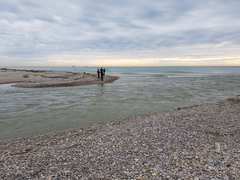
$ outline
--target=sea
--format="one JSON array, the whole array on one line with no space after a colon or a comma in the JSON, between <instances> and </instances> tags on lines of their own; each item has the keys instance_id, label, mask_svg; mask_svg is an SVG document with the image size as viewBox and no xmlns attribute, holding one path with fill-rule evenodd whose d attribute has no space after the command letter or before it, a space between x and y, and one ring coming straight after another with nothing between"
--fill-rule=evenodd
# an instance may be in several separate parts
<instances>
[{"instance_id":1,"label":"sea","mask_svg":"<svg viewBox=\"0 0 240 180\"><path fill-rule=\"evenodd\" d=\"M67 130L65 129L86 128L95 125L116 121L121 121L150 113L172 111L180 107L204 103L213 103L233 96L240 95L240 67L136 67L112 67L107 69L107 74L120 76L120 79L111 84L70 87L30 89L12 87L11 84L5 85L0 85L0 138L4 139L8 138L25 137L57 131ZM96 73L96 68L88 67L27 67L30 69L75 72L85 72Z\"/></svg>"}]
</instances>

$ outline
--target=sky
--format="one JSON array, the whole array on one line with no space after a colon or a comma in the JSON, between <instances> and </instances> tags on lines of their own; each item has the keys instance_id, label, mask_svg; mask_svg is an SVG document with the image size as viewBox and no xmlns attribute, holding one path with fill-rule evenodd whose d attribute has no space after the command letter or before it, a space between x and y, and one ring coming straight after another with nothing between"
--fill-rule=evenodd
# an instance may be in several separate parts
<instances>
[{"instance_id":1,"label":"sky","mask_svg":"<svg viewBox=\"0 0 240 180\"><path fill-rule=\"evenodd\" d=\"M188 0L88 0L0 0L0 66L240 66L240 0L202 0L200 1Z\"/></svg>"}]
</instances>

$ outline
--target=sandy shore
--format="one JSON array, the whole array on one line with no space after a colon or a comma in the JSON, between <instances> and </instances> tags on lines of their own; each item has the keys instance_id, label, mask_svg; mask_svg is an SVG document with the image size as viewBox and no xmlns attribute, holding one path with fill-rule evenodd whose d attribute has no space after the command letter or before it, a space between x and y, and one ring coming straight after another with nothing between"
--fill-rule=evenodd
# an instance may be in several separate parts
<instances>
[{"instance_id":1,"label":"sandy shore","mask_svg":"<svg viewBox=\"0 0 240 180\"><path fill-rule=\"evenodd\" d=\"M206 104L183 108L179 108L174 112L155 114L133 118L120 123L111 123L104 126L99 126L93 127L83 130L69 130L64 132L40 136L32 138L28 138L5 141L0 141L0 179L140 179L184 179L203 180L207 179L224 180L240 180L240 98L236 97L214 104Z\"/></svg>"},{"instance_id":2,"label":"sandy shore","mask_svg":"<svg viewBox=\"0 0 240 180\"><path fill-rule=\"evenodd\" d=\"M96 74L84 73L60 72L43 71L31 70L9 69L7 69L3 68L1 69L0 70L0 84L15 84L13 85L17 87L28 88L33 88L54 87L63 87L72 86L89 85L94 84L111 83L119 78L120 77L114 76L106 76L104 82L98 80Z\"/></svg>"}]
</instances>

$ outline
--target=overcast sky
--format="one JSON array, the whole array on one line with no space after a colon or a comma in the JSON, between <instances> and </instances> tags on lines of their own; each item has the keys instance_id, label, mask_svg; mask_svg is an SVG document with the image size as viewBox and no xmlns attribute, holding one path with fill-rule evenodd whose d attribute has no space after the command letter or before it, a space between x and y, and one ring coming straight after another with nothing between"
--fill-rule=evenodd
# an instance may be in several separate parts
<instances>
[{"instance_id":1,"label":"overcast sky","mask_svg":"<svg viewBox=\"0 0 240 180\"><path fill-rule=\"evenodd\" d=\"M188 65L240 65L240 0L203 0L199 1L195 0L43 0L39 1L35 0L0 0L0 66L8 65L51 66L98 66L102 65L119 66L143 66Z\"/></svg>"}]
</instances>

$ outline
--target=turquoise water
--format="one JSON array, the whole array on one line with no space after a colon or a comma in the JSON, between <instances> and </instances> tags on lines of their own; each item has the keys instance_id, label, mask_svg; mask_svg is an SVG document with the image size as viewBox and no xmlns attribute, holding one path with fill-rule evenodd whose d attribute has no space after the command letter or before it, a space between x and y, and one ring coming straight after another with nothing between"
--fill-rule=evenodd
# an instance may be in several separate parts
<instances>
[{"instance_id":1,"label":"turquoise water","mask_svg":"<svg viewBox=\"0 0 240 180\"><path fill-rule=\"evenodd\" d=\"M159 112L172 110L180 106L185 106L207 102L213 102L224 99L226 97L232 96L240 94L240 68L198 67L200 68L180 67L162 67L160 68L107 68L107 73L119 75L120 79L112 84L74 87L58 88L28 89L11 87L11 85L0 85L0 138L6 138L23 136L27 136L45 133L55 130L61 130L71 128L87 127L93 124L125 119L137 115L153 112ZM66 68L49 68L34 68L57 71L95 72L96 68L80 68L76 67Z\"/></svg>"}]
</instances>

